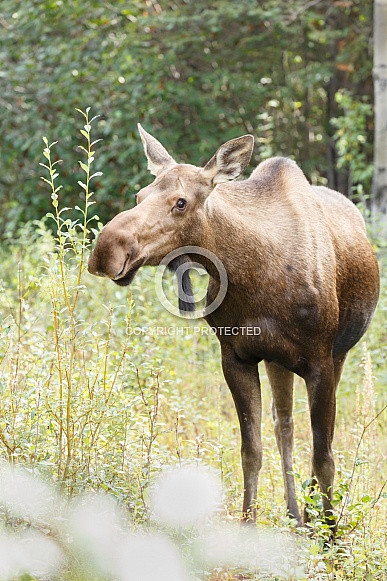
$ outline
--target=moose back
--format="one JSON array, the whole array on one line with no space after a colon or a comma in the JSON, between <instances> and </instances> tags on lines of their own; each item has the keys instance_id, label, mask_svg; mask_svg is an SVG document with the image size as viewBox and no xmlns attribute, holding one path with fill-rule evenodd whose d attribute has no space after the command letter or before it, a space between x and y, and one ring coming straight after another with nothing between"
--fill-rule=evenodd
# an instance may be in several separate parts
<instances>
[{"instance_id":1,"label":"moose back","mask_svg":"<svg viewBox=\"0 0 387 581\"><path fill-rule=\"evenodd\" d=\"M320 485L326 519L334 530L335 524L331 501L335 467L332 449L335 419L336 392L347 353L361 338L371 321L379 295L379 276L377 262L366 235L364 220L354 204L341 194L324 187L312 187L296 163L286 158L275 157L262 162L245 181L234 181L248 165L254 145L253 136L247 135L224 143L203 168L176 162L159 142L138 125L150 171L157 179L138 193L136 207L118 214L101 231L89 261L89 273L108 277L120 286L130 284L139 268L145 265L157 266L167 254L178 248L196 246L215 254L225 267L228 279L228 288L222 304L205 318L213 328L260 327L260 334L219 334L224 376L233 396L240 424L244 492L243 511L244 519L254 521L258 478L262 460L261 423L261 394L258 363L264 361L272 392L275 434L281 457L288 513L301 524L302 520L296 500L293 472L293 379L295 373L305 380L308 397L313 442L312 451L312 476ZM178 259L172 269L192 260L203 264L210 276L206 302L211 303L217 295L220 283L218 273L206 256L186 254ZM185 297L189 296L189 279L182 277L186 288ZM181 308L191 308L188 300L181 302Z\"/></svg>"}]
</instances>

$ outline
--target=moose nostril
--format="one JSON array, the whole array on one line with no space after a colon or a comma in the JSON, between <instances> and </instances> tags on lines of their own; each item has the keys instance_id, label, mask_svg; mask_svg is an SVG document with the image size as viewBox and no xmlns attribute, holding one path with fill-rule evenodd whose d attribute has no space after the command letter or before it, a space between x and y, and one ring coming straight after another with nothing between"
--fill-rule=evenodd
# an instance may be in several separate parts
<instances>
[{"instance_id":1,"label":"moose nostril","mask_svg":"<svg viewBox=\"0 0 387 581\"><path fill-rule=\"evenodd\" d=\"M125 269L129 259L129 254L127 254L123 265L120 271L116 274L115 278L117 278L124 273Z\"/></svg>"}]
</instances>

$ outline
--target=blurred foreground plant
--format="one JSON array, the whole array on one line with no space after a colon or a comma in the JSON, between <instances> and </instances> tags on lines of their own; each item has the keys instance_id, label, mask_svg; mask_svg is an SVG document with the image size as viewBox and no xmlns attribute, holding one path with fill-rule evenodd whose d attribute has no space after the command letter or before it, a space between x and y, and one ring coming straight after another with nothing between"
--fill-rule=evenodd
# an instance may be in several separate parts
<instances>
[{"instance_id":1,"label":"blurred foreground plant","mask_svg":"<svg viewBox=\"0 0 387 581\"><path fill-rule=\"evenodd\" d=\"M11 535L8 526L0 538L0 578L6 581L22 575L30 575L21 579L49 578L138 581L185 581L208 578L207 570L225 568L232 570L256 572L259 578L296 579L302 576L303 568L299 566L300 552L303 545L300 539L284 531L260 530L216 523L215 513L221 502L221 489L216 477L207 470L185 465L160 475L154 483L152 495L153 515L151 531L134 530L119 504L109 495L90 495L82 496L69 503L52 489L27 473L4 465L0 465L0 503L7 511L9 518L18 519ZM189 542L183 546L181 542L183 530ZM164 530L157 524L158 520L164 523Z\"/></svg>"}]
</instances>

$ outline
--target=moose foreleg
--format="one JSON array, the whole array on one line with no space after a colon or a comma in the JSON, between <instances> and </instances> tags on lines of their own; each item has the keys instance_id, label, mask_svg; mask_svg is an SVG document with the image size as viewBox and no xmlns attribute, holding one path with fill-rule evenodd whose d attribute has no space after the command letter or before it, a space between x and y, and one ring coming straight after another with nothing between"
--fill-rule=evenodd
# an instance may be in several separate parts
<instances>
[{"instance_id":1,"label":"moose foreleg","mask_svg":"<svg viewBox=\"0 0 387 581\"><path fill-rule=\"evenodd\" d=\"M333 513L332 500L332 491L335 469L332 447L336 409L336 385L333 360L328 359L316 369L306 378L306 382L309 401L311 424L313 439L312 467L313 473L318 481L323 498L323 505L326 521L335 532L335 519L331 517Z\"/></svg>"},{"instance_id":2,"label":"moose foreleg","mask_svg":"<svg viewBox=\"0 0 387 581\"><path fill-rule=\"evenodd\" d=\"M303 523L297 505L293 472L293 420L292 416L293 402L293 388L294 374L275 362L269 363L265 361L265 365L271 388L273 400L273 414L275 434L278 448L281 456L285 493L285 498L289 515L296 519L299 526Z\"/></svg>"},{"instance_id":3,"label":"moose foreleg","mask_svg":"<svg viewBox=\"0 0 387 581\"><path fill-rule=\"evenodd\" d=\"M244 482L243 521L255 522L256 517L255 504L257 493L257 485L259 472L262 464L261 421L261 391L257 364L249 364L240 359L229 345L222 345L222 365L225 378L233 397L239 419L242 443L241 448L242 465Z\"/></svg>"}]
</instances>

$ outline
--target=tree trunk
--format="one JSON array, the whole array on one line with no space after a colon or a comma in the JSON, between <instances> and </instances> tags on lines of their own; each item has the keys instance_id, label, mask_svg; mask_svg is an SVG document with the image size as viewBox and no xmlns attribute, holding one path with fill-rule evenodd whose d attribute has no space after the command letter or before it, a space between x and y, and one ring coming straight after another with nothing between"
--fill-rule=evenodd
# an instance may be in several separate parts
<instances>
[{"instance_id":1,"label":"tree trunk","mask_svg":"<svg viewBox=\"0 0 387 581\"><path fill-rule=\"evenodd\" d=\"M374 66L373 70L375 99L375 126L374 149L374 170L372 192L372 209L374 214L374 218L378 219L379 212L385 215L380 217L385 223L387 216L387 0L375 0L374 5Z\"/></svg>"}]
</instances>

